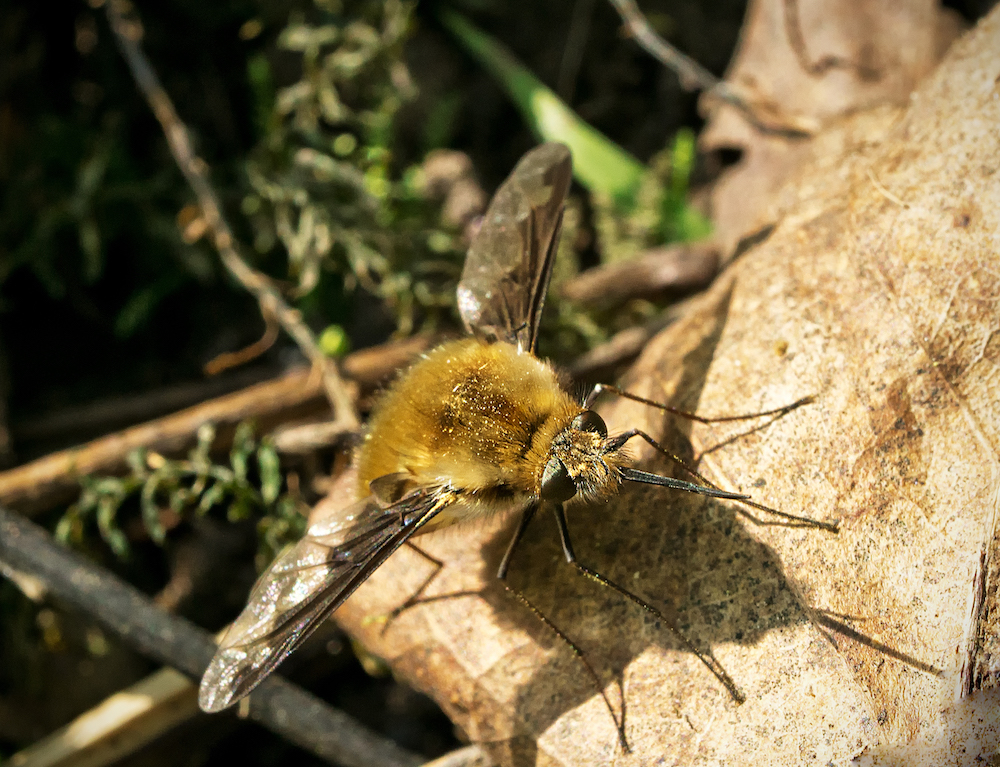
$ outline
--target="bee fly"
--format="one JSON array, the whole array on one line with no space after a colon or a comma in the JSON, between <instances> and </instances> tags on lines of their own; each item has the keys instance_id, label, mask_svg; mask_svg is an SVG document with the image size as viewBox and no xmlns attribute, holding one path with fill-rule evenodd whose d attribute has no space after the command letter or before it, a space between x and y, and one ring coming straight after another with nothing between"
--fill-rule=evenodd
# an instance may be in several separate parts
<instances>
[{"instance_id":1,"label":"bee fly","mask_svg":"<svg viewBox=\"0 0 1000 767\"><path fill-rule=\"evenodd\" d=\"M686 648L696 654L737 701L743 699L735 684L711 656L699 651L652 605L575 559L562 504L575 497L596 501L615 493L623 481L652 484L745 503L800 521L806 521L754 504L747 496L718 489L665 450L651 436L635 429L610 437L603 419L589 407L601 391L608 391L664 410L704 421L708 420L605 386L598 386L582 405L563 390L552 367L534 355L540 316L557 248L565 199L571 179L571 157L566 146L549 142L527 153L497 192L468 254L458 289L458 308L470 337L441 345L419 361L391 387L376 409L358 457L358 502L311 527L301 541L261 576L240 616L229 629L200 684L199 705L207 712L221 711L249 693L400 546L425 532L498 514L520 514L520 520L496 574L505 587L574 651L594 681L615 721L623 748L628 749L623 723L616 715L593 668L571 639L505 580L512 556L536 510L545 505L555 516L566 560L588 577L620 593L668 626ZM648 473L632 467L623 447L637 436L682 465L698 483ZM755 415L782 414L806 400Z\"/></svg>"}]
</instances>

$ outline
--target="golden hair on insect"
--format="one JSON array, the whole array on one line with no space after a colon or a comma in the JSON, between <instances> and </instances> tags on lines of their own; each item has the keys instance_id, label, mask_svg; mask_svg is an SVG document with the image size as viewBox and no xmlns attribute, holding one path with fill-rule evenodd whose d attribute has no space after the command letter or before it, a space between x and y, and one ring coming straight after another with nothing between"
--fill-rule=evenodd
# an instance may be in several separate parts
<instances>
[{"instance_id":1,"label":"golden hair on insect","mask_svg":"<svg viewBox=\"0 0 1000 767\"><path fill-rule=\"evenodd\" d=\"M667 452L698 482L686 482L632 468L623 446L637 436L663 451L654 439L635 428L612 437L591 404L603 390L697 420L707 420L608 386L597 386L582 405L564 392L551 365L534 356L539 321L552 269L571 172L570 152L562 144L545 144L527 153L494 196L467 257L458 289L458 307L469 336L433 349L397 380L376 407L357 457L359 501L311 527L301 541L259 578L246 607L228 631L202 680L198 702L205 711L221 711L249 693L400 546L429 531L495 515L519 515L519 522L496 574L511 594L576 652L615 721L622 747L627 750L624 722L616 715L591 664L570 638L518 591L505 583L511 558L535 512L544 506L555 514L565 558L582 573L621 594L661 621L686 648L698 656L738 702L743 695L716 661L694 647L654 606L575 559L562 504L575 497L598 502L615 492L624 480L653 484L741 502L799 522L835 529L835 525L811 522L755 504L747 496L719 489ZM807 402L808 398L783 408L753 415L781 414Z\"/></svg>"}]
</instances>

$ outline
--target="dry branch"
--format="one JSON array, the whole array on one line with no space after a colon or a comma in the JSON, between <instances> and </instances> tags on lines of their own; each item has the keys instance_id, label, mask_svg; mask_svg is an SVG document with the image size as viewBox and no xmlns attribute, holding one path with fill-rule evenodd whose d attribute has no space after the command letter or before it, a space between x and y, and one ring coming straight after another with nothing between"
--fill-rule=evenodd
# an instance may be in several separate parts
<instances>
[{"instance_id":1,"label":"dry branch","mask_svg":"<svg viewBox=\"0 0 1000 767\"><path fill-rule=\"evenodd\" d=\"M199 715L196 684L172 668L165 667L131 686L112 695L68 724L11 757L10 767L106 767L135 752L184 722ZM467 746L448 753L428 763L423 767L490 767L491 762L479 746Z\"/></svg>"},{"instance_id":2,"label":"dry branch","mask_svg":"<svg viewBox=\"0 0 1000 767\"><path fill-rule=\"evenodd\" d=\"M215 651L216 645L210 634L184 619L159 610L150 599L120 578L54 542L46 531L19 515L0 507L0 561L5 568L25 572L39 579L50 593L92 616L142 654L173 667L193 678L199 678ZM273 676L257 688L250 700L249 717L290 741L332 763L362 767L411 767L422 762L419 758L372 732L350 717L283 679Z\"/></svg>"},{"instance_id":3,"label":"dry branch","mask_svg":"<svg viewBox=\"0 0 1000 767\"><path fill-rule=\"evenodd\" d=\"M706 96L734 107L762 132L781 135L792 138L801 138L815 133L819 126L817 121L806 116L789 114L776 103L761 99L748 92L737 83L722 81L694 60L682 53L656 33L634 0L610 0L631 34L640 46L664 65L676 73L682 88L689 91L702 90Z\"/></svg>"},{"instance_id":4,"label":"dry branch","mask_svg":"<svg viewBox=\"0 0 1000 767\"><path fill-rule=\"evenodd\" d=\"M706 286L717 273L719 261L718 247L712 243L668 245L651 250L634 260L609 264L590 269L563 283L559 289L565 298L581 303L613 305L635 298L647 298L671 291L690 290Z\"/></svg>"},{"instance_id":5,"label":"dry branch","mask_svg":"<svg viewBox=\"0 0 1000 767\"><path fill-rule=\"evenodd\" d=\"M205 423L213 423L217 428L215 448L223 448L230 443L236 427L242 421L252 418L263 433L283 423L329 412L321 381L305 368L292 371L275 380L255 385L164 417L99 438L78 447L57 452L0 474L0 503L25 513L35 513L71 499L79 492L79 478L93 473L118 474L128 471L127 456L135 449L144 448L168 455L180 454L194 445L198 428ZM372 389L429 344L426 336L407 340L353 353L343 361L344 372L362 388Z\"/></svg>"}]
</instances>

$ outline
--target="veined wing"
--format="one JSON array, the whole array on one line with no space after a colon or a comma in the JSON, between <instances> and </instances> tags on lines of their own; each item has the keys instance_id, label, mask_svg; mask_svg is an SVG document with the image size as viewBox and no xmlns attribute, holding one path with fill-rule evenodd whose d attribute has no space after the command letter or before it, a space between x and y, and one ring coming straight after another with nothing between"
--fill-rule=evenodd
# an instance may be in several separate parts
<instances>
[{"instance_id":1,"label":"veined wing","mask_svg":"<svg viewBox=\"0 0 1000 767\"><path fill-rule=\"evenodd\" d=\"M458 290L458 307L467 331L490 340L502 340L517 344L521 350L534 351L539 321L559 240L564 203L572 175L571 155L567 147L558 143L546 143L528 152L497 191L487 210L480 230L470 246Z\"/></svg>"},{"instance_id":2,"label":"veined wing","mask_svg":"<svg viewBox=\"0 0 1000 767\"><path fill-rule=\"evenodd\" d=\"M229 629L202 679L199 692L199 706L207 712L220 711L247 695L261 681L396 550L424 524L437 514L442 505L440 491L419 489L388 505L369 497L314 525L292 549L273 563L257 582L243 611Z\"/></svg>"}]
</instances>

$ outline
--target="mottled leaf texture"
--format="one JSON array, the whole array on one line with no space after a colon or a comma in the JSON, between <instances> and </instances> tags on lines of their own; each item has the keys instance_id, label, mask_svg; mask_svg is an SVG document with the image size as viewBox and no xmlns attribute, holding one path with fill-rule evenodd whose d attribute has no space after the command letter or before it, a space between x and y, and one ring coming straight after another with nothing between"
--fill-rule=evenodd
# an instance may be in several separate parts
<instances>
[{"instance_id":1,"label":"mottled leaf texture","mask_svg":"<svg viewBox=\"0 0 1000 767\"><path fill-rule=\"evenodd\" d=\"M499 339L513 343L523 350L533 350L542 308L558 244L564 203L572 175L571 156L566 146L556 143L546 143L528 152L497 191L483 218L482 226L470 247L458 289L458 307L468 332L487 339Z\"/></svg>"},{"instance_id":2,"label":"mottled leaf texture","mask_svg":"<svg viewBox=\"0 0 1000 767\"><path fill-rule=\"evenodd\" d=\"M982 654L997 646L997 509L1000 478L1000 8L956 43L902 112L855 116L820 142L827 150L781 197L770 236L740 257L685 318L655 339L622 384L639 394L712 415L759 411L815 394L817 400L778 419L708 425L685 423L630 402L601 403L611 431L642 427L682 452L690 441L701 470L721 485L787 511L842 523L839 534L804 527L754 526L735 505L657 488L627 488L609 505L571 504L566 510L578 558L633 589L661 609L694 644L713 653L747 696L738 706L698 660L660 625L565 564L551 518L536 519L511 565L511 581L584 649L618 707L622 688L630 753L622 753L610 715L576 657L491 579L509 533L503 526L429 534L419 545L446 562L427 594L466 593L409 608L384 631L364 621L400 606L433 568L413 551L401 549L336 613L339 621L402 675L432 695L466 733L503 765L849 765L855 757L877 765L996 765L1000 708L996 678L985 672L966 690L962 667L990 669ZM636 447L640 467L665 472L665 461Z\"/></svg>"},{"instance_id":3,"label":"mottled leaf texture","mask_svg":"<svg viewBox=\"0 0 1000 767\"><path fill-rule=\"evenodd\" d=\"M959 31L958 15L935 0L901 0L889 3L879 0L750 0L739 46L725 78L762 112L773 112L785 121L828 125L850 114L882 104L905 105L916 84L932 70ZM716 238L727 252L748 230L758 229L769 198L787 182L811 151L810 140L758 128L733 106L718 104L698 140L702 150L739 150L741 162L728 168L711 192L711 205Z\"/></svg>"}]
</instances>

